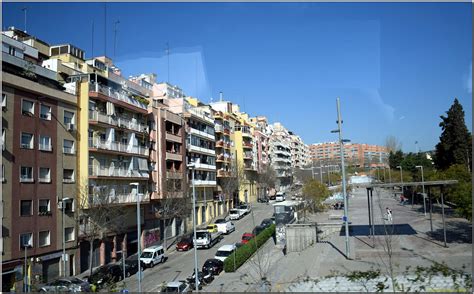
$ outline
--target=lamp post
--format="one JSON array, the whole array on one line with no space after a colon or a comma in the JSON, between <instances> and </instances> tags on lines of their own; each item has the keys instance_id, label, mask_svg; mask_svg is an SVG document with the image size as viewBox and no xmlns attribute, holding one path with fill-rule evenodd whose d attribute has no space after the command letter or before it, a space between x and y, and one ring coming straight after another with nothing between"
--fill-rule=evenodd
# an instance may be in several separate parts
<instances>
[{"instance_id":1,"label":"lamp post","mask_svg":"<svg viewBox=\"0 0 474 294\"><path fill-rule=\"evenodd\" d=\"M330 132L335 133L339 133L340 155L341 159L342 179L342 191L344 202L344 215L343 220L345 224L345 239L346 259L350 259L349 233L348 218L348 201L346 193L345 169L344 160L344 152L343 143L350 140L343 140L342 135L342 122L340 110L340 102L338 97L337 99L337 114L338 116L337 121L338 125L338 129Z\"/></svg>"},{"instance_id":2,"label":"lamp post","mask_svg":"<svg viewBox=\"0 0 474 294\"><path fill-rule=\"evenodd\" d=\"M62 220L62 251L63 271L63 277L66 277L66 262L67 260L65 246L65 210L66 202L70 200L70 198L62 198L61 200Z\"/></svg>"},{"instance_id":3,"label":"lamp post","mask_svg":"<svg viewBox=\"0 0 474 294\"><path fill-rule=\"evenodd\" d=\"M130 183L130 186L135 187L136 187L136 192L137 216L137 242L138 240L137 249L138 249L137 254L138 265L139 269L137 273L138 287L138 292L141 292L141 272L140 267L141 247L141 226L140 205L140 199L138 191L139 183L135 182L134 183Z\"/></svg>"},{"instance_id":4,"label":"lamp post","mask_svg":"<svg viewBox=\"0 0 474 294\"><path fill-rule=\"evenodd\" d=\"M426 209L425 196L425 192L424 179L423 166L416 166L416 168L420 168L421 169L422 183L423 199L424 212L424 216L426 216Z\"/></svg>"},{"instance_id":5,"label":"lamp post","mask_svg":"<svg viewBox=\"0 0 474 294\"><path fill-rule=\"evenodd\" d=\"M402 190L402 196L404 196L404 192L403 177L402 166L401 167L400 165L396 167L400 169L401 178Z\"/></svg>"},{"instance_id":6,"label":"lamp post","mask_svg":"<svg viewBox=\"0 0 474 294\"><path fill-rule=\"evenodd\" d=\"M30 246L29 244L25 242L23 245L25 251L24 264L24 292L29 292L28 277L28 272L27 274L28 269L27 258L27 250Z\"/></svg>"},{"instance_id":7,"label":"lamp post","mask_svg":"<svg viewBox=\"0 0 474 294\"><path fill-rule=\"evenodd\" d=\"M192 170L192 181L193 203L193 222L194 248L194 264L195 278L195 282L196 292L199 292L198 265L197 248L196 243L195 245L197 239L196 230L196 205L195 184L195 179L194 181L196 163L199 163L200 159L196 159L195 161L188 164L188 165Z\"/></svg>"}]
</instances>

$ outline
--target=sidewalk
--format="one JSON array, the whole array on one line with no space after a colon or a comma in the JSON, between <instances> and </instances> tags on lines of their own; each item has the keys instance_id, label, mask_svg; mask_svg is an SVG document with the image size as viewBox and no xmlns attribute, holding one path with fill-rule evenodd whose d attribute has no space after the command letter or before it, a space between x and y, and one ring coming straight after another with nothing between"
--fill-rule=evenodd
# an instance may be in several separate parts
<instances>
[{"instance_id":1,"label":"sidewalk","mask_svg":"<svg viewBox=\"0 0 474 294\"><path fill-rule=\"evenodd\" d=\"M301 252L293 252L285 256L281 250L269 242L262 248L260 257L262 272L267 278L269 286L266 290L277 291L284 291L297 281L316 279L320 280L336 272L345 273L357 270L364 271L371 269L380 269L382 274L387 272L388 257L386 245L388 241L392 248L392 261L395 275L403 275L409 266L412 270L417 266L429 267L436 262L445 262L449 268L471 274L472 268L472 224L466 220L446 215L446 224L448 232L448 248L444 247L442 236L442 228L441 215L433 212L433 233L430 232L430 223L428 217L423 216L423 206L410 204L403 206L386 190L378 194L374 193L374 221L379 235L373 240L368 237L366 233L368 222L366 189L357 189L349 201L349 216L352 223L351 227L350 248L352 260L348 260L344 257L345 245L344 235L341 231L333 233L321 241ZM262 287L257 284L260 278L255 255L251 261L246 263L235 273L222 273L211 286L206 287L205 291L261 291ZM386 226L394 229L394 233L389 236L383 233L384 224L383 215L387 206L393 211L393 226ZM335 211L330 211L311 216L310 221L325 222L331 222L328 217ZM441 281L439 285L452 285L445 281ZM375 242L375 248L371 247ZM311 290L305 287L305 291Z\"/></svg>"}]
</instances>

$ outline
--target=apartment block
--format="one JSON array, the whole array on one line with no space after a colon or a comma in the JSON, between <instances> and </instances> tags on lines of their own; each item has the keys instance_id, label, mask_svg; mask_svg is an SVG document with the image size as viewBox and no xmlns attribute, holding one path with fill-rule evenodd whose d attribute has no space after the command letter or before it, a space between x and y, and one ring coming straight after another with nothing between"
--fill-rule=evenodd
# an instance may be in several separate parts
<instances>
[{"instance_id":1,"label":"apartment block","mask_svg":"<svg viewBox=\"0 0 474 294\"><path fill-rule=\"evenodd\" d=\"M22 280L17 280L18 275L22 275L25 255L27 259L27 269L30 274L30 284L50 281L61 275L75 275L77 258L76 249L77 234L75 223L77 204L75 184L77 175L76 156L77 134L76 130L77 112L77 97L65 91L57 78L57 73L40 66L49 45L42 41L35 39L21 31L12 28L2 34L2 213L2 291L8 292L14 286L18 289L22 289ZM66 253L63 257L63 247Z\"/></svg>"},{"instance_id":2,"label":"apartment block","mask_svg":"<svg viewBox=\"0 0 474 294\"><path fill-rule=\"evenodd\" d=\"M271 129L269 126L267 118L263 116L257 116L249 119L255 126L254 131L254 135L256 150L256 154L257 174L265 173L267 169L270 165L270 146L269 141L271 133ZM257 198L263 198L267 196L269 191L269 187L264 183L259 183L257 190Z\"/></svg>"},{"instance_id":3,"label":"apartment block","mask_svg":"<svg viewBox=\"0 0 474 294\"><path fill-rule=\"evenodd\" d=\"M291 184L292 180L292 175L291 168L292 170L291 146L291 142L290 135L287 129L280 123L277 122L271 125L272 132L269 140L270 146L270 157L271 163L273 167L276 172L277 178L277 190L285 190L289 188Z\"/></svg>"},{"instance_id":4,"label":"apartment block","mask_svg":"<svg viewBox=\"0 0 474 294\"><path fill-rule=\"evenodd\" d=\"M304 167L306 162L305 157L304 143L300 137L292 132L289 132L291 144L291 167L294 169L299 169Z\"/></svg>"},{"instance_id":5,"label":"apartment block","mask_svg":"<svg viewBox=\"0 0 474 294\"><path fill-rule=\"evenodd\" d=\"M386 148L387 147L374 145L355 143L346 143L344 146L344 159L348 165L359 167L370 168L386 166L388 163L388 152ZM309 145L311 160L316 163L320 163L324 165L329 164L338 164L340 161L340 147L339 142L328 142L324 143L318 143Z\"/></svg>"}]
</instances>

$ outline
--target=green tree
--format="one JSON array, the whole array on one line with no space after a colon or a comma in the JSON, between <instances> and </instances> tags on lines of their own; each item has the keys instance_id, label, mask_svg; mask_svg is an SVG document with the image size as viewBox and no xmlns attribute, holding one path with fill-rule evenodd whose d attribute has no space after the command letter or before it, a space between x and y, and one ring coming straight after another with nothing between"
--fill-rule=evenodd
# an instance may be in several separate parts
<instances>
[{"instance_id":1,"label":"green tree","mask_svg":"<svg viewBox=\"0 0 474 294\"><path fill-rule=\"evenodd\" d=\"M309 203L310 208L314 211L315 211L317 207L320 207L323 200L324 201L330 194L330 193L327 187L323 184L316 180L312 180L308 182L303 186L303 194L306 199Z\"/></svg>"},{"instance_id":2,"label":"green tree","mask_svg":"<svg viewBox=\"0 0 474 294\"><path fill-rule=\"evenodd\" d=\"M454 164L463 164L471 170L470 158L472 157L472 137L465 124L463 107L456 98L453 104L447 112L447 116L440 116L441 120L442 120L439 125L442 129L442 133L440 137L440 142L436 145L434 161L437 168L443 170L448 168Z\"/></svg>"},{"instance_id":3,"label":"green tree","mask_svg":"<svg viewBox=\"0 0 474 294\"><path fill-rule=\"evenodd\" d=\"M398 150L394 152L392 151L390 151L389 156L389 165L391 169L395 169L400 165L404 158L403 153L401 150Z\"/></svg>"}]
</instances>

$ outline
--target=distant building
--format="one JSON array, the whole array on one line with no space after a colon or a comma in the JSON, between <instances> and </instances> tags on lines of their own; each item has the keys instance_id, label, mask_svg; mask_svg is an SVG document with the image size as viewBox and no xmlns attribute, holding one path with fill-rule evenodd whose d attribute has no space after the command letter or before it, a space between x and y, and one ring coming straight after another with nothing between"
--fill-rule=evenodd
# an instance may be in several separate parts
<instances>
[{"instance_id":1,"label":"distant building","mask_svg":"<svg viewBox=\"0 0 474 294\"><path fill-rule=\"evenodd\" d=\"M374 145L355 143L344 144L344 157L347 165L359 167L369 168L387 166L388 164L388 157L389 153L386 147ZM339 164L340 160L340 144L337 142L327 142L325 143L321 143L311 144L309 147L311 160L316 164L320 164L324 165L331 164Z\"/></svg>"}]
</instances>

